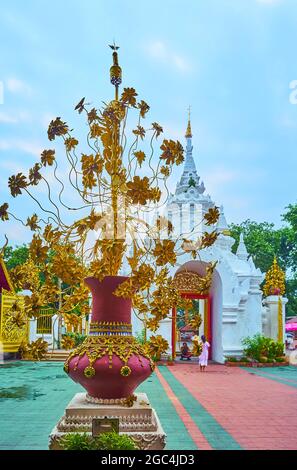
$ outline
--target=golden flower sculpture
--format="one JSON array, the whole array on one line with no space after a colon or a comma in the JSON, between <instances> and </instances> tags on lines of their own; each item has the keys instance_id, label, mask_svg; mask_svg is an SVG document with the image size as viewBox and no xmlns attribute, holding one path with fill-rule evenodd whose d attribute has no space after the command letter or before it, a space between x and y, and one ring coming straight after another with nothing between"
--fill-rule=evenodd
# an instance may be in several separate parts
<instances>
[{"instance_id":1,"label":"golden flower sculpture","mask_svg":"<svg viewBox=\"0 0 297 470\"><path fill-rule=\"evenodd\" d=\"M23 219L15 216L6 203L0 205L0 220L6 221L13 216L34 233L29 248L29 260L25 265L14 269L12 275L19 288L26 284L33 294L25 299L27 316L37 316L39 307L60 305L58 314L66 318L74 312L85 315L89 312L88 293L84 285L84 277L95 276L101 280L108 275L118 275L125 260L130 269L129 279L117 289L116 295L131 298L136 314L148 328L156 331L161 320L165 318L180 299L180 295L168 273L168 267L173 266L184 252L182 240L183 236L173 236L174 226L163 216L152 217L153 223L148 221L148 214L158 214L169 194L167 183L176 166L182 164L184 151L180 142L169 139L160 139L164 128L157 122L146 124L150 109L148 102L139 98L135 88L127 87L119 93L122 76L116 48L113 53L114 64L110 71L111 82L115 89L115 98L98 108L89 106L83 97L75 107L75 111L86 118L86 139L78 139L74 134L71 126L60 117L53 119L48 126L49 147L42 151L40 157L26 175L21 172L11 176L8 181L9 191L14 198L24 194L36 204L36 210ZM208 247L215 241L217 234L213 231L203 235L200 248ZM212 208L204 217L209 226L218 220L218 208ZM57 140L61 142L65 152L62 156L53 145ZM189 250L194 258L199 256L198 235L197 244ZM166 344L159 338L150 344L159 344L160 351ZM65 173L65 162L69 167ZM126 129L134 129L129 134ZM60 168L63 163L63 176Z\"/></svg>"}]
</instances>

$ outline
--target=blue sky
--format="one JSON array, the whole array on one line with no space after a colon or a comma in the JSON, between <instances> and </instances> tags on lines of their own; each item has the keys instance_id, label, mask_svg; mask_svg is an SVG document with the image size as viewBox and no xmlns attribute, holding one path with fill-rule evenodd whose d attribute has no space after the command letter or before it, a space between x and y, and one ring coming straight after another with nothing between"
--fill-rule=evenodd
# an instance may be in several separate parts
<instances>
[{"instance_id":1,"label":"blue sky","mask_svg":"<svg viewBox=\"0 0 297 470\"><path fill-rule=\"evenodd\" d=\"M280 226L280 216L287 204L296 202L297 154L297 106L290 102L290 83L297 78L296 46L297 42L297 0L190 0L183 2L175 0L152 1L80 0L13 0L6 2L0 2L0 80L3 84L4 100L0 107L0 202L9 201L18 214L31 215L32 208L25 198L11 199L6 184L7 178L18 171L26 170L32 165L43 148L51 148L46 135L47 126L52 117L61 116L77 130L81 124L72 107L84 96L95 105L112 98L113 90L109 83L110 50L107 46L115 39L120 45L120 62L123 69L123 86L134 86L141 97L151 105L150 122L156 121L163 125L167 135L183 141L187 119L187 107L191 103L194 153L198 171L205 183L206 189L218 205L223 204L228 222L239 222L249 218L258 221L270 221ZM26 237L22 229L13 223L6 225L0 223L0 236L7 232L12 242L19 243ZM180 173L176 173L171 182L172 191Z\"/></svg>"}]
</instances>

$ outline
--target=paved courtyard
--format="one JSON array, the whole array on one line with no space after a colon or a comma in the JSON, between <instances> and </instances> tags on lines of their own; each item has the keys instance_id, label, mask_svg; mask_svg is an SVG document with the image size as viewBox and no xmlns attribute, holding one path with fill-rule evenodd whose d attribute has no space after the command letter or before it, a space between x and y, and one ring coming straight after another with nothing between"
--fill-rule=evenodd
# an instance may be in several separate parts
<instances>
[{"instance_id":1,"label":"paved courtyard","mask_svg":"<svg viewBox=\"0 0 297 470\"><path fill-rule=\"evenodd\" d=\"M139 387L138 391L145 391L158 414L167 435L167 449L177 450L194 449L297 449L297 421L296 417L297 403L297 367L287 367L258 369L230 368L219 365L210 365L206 373L200 373L196 363L178 363L172 367L160 366L152 376ZM40 362L19 362L0 365L0 449L46 449L50 431L63 413L65 407L75 393L81 391L81 387L70 380L63 371L63 363Z\"/></svg>"}]
</instances>

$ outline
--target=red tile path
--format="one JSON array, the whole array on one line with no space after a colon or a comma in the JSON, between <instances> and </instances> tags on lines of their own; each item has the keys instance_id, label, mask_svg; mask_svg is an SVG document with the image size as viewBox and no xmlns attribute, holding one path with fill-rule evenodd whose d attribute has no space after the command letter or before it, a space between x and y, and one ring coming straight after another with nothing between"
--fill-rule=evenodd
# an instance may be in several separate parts
<instances>
[{"instance_id":1,"label":"red tile path","mask_svg":"<svg viewBox=\"0 0 297 470\"><path fill-rule=\"evenodd\" d=\"M209 365L205 373L200 373L197 364L177 364L169 369L174 375L200 403L244 449L297 449L297 389L260 376L252 375L248 371L235 367L227 367L220 365Z\"/></svg>"},{"instance_id":2,"label":"red tile path","mask_svg":"<svg viewBox=\"0 0 297 470\"><path fill-rule=\"evenodd\" d=\"M159 372L158 368L156 368L156 374L162 385L168 397L171 401L175 408L179 416L183 422L196 445L197 445L198 449L205 450L211 450L212 448L208 442L200 431L197 427L195 423L178 399L167 382Z\"/></svg>"}]
</instances>

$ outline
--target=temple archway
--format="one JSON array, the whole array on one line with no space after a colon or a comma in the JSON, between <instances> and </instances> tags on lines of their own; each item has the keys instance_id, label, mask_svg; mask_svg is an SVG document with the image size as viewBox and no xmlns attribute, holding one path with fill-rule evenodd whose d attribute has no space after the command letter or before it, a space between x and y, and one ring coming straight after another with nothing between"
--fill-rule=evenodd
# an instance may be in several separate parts
<instances>
[{"instance_id":1,"label":"temple archway","mask_svg":"<svg viewBox=\"0 0 297 470\"><path fill-rule=\"evenodd\" d=\"M211 343L210 358L215 361L220 361L223 353L222 336L222 280L216 268L212 276L212 280L210 288L204 287L201 281L205 276L208 263L201 261L195 260L184 263L176 272L174 278L177 286L183 296L204 302L203 317L203 332ZM173 313L172 332L172 352L174 357L176 349L176 309Z\"/></svg>"}]
</instances>

